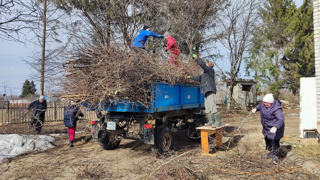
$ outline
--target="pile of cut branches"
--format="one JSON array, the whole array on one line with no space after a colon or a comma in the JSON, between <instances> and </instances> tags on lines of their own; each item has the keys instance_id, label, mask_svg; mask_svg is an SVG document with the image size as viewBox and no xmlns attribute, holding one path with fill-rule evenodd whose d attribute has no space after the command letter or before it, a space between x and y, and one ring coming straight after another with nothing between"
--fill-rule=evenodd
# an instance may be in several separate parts
<instances>
[{"instance_id":1,"label":"pile of cut branches","mask_svg":"<svg viewBox=\"0 0 320 180\"><path fill-rule=\"evenodd\" d=\"M82 100L98 101L102 102L107 99L110 101L116 101L120 99L127 99L131 101L137 101L142 103L148 108L148 97L150 94L149 89L151 82L165 82L171 85L180 83L195 84L199 83L186 78L187 75L199 75L200 69L192 59L187 63L180 61L179 66L169 64L167 59L164 60L155 54L143 53L145 52L138 53L134 51L127 52L113 47L100 47L93 49L84 49L73 55L67 64L66 69L67 74L64 86L68 94L75 96L81 97Z\"/></svg>"}]
</instances>

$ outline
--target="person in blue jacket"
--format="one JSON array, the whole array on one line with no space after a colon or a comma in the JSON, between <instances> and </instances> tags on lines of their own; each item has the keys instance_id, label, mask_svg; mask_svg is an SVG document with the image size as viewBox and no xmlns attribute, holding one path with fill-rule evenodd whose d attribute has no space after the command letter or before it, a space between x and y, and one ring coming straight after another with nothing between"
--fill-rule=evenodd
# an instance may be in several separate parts
<instances>
[{"instance_id":1,"label":"person in blue jacket","mask_svg":"<svg viewBox=\"0 0 320 180\"><path fill-rule=\"evenodd\" d=\"M149 36L151 36L155 37L159 39L161 39L165 36L161 35L159 35L156 33L152 31L150 31L150 26L144 26L142 31L139 34L134 40L131 46L133 48L140 48L145 49L145 44Z\"/></svg>"},{"instance_id":2,"label":"person in blue jacket","mask_svg":"<svg viewBox=\"0 0 320 180\"><path fill-rule=\"evenodd\" d=\"M74 137L75 139L76 125L77 121L79 116L83 117L84 116L82 112L81 111L78 106L77 106L75 101L71 101L70 103L71 104L67 106L64 111L64 117L63 122L64 120L64 125L68 128L69 140L69 146L72 147L73 147Z\"/></svg>"},{"instance_id":3,"label":"person in blue jacket","mask_svg":"<svg viewBox=\"0 0 320 180\"><path fill-rule=\"evenodd\" d=\"M39 134L40 134L42 128L44 123L45 117L45 112L47 108L47 104L45 99L45 95L44 97L43 95L39 97L39 100L34 101L28 105L27 110L31 110L29 109L33 108L33 117L31 119L30 124L31 126L35 125L36 129L36 133Z\"/></svg>"},{"instance_id":4,"label":"person in blue jacket","mask_svg":"<svg viewBox=\"0 0 320 180\"><path fill-rule=\"evenodd\" d=\"M279 163L278 157L279 159L280 144L280 140L283 136L285 127L284 118L282 107L282 103L279 101L274 99L273 94L266 94L264 98L263 97L263 102L259 104L253 109L252 108L252 113L255 113L256 111L260 111L261 120L262 128L263 126L262 132L264 136L266 145L266 150L270 151L266 154L261 156L262 159L266 159L272 157L272 161L275 165Z\"/></svg>"}]
</instances>

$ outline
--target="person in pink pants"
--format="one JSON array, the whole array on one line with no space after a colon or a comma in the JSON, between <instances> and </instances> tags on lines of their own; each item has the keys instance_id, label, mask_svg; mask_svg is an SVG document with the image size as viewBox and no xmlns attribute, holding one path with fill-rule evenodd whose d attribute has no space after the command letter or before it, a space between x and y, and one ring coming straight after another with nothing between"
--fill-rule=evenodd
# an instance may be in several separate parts
<instances>
[{"instance_id":1,"label":"person in pink pants","mask_svg":"<svg viewBox=\"0 0 320 180\"><path fill-rule=\"evenodd\" d=\"M68 128L69 140L69 146L72 147L73 147L74 138L75 138L76 127L77 121L79 116L83 117L83 114L80 109L74 101L71 101L69 105L65 107L64 114L64 125Z\"/></svg>"}]
</instances>

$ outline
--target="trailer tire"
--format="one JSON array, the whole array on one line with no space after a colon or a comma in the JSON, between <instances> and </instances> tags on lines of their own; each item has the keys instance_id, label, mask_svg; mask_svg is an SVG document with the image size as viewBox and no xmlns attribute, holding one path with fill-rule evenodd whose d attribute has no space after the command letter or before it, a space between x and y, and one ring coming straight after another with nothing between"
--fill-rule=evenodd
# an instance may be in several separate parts
<instances>
[{"instance_id":1,"label":"trailer tire","mask_svg":"<svg viewBox=\"0 0 320 180\"><path fill-rule=\"evenodd\" d=\"M116 149L119 145L121 141L119 140L114 141L110 141L110 132L108 132L108 131L104 129L105 130L100 130L98 134L98 142L101 147L105 150L109 150Z\"/></svg>"},{"instance_id":2,"label":"trailer tire","mask_svg":"<svg viewBox=\"0 0 320 180\"><path fill-rule=\"evenodd\" d=\"M173 137L172 133L169 128L164 125L162 125L157 128L156 127L155 134L155 145L154 147L157 152L161 154L165 152L169 152L173 147Z\"/></svg>"},{"instance_id":3,"label":"trailer tire","mask_svg":"<svg viewBox=\"0 0 320 180\"><path fill-rule=\"evenodd\" d=\"M205 118L206 117L201 117L194 121L192 125L190 126L188 130L188 134L192 136L189 136L189 138L194 139L197 143L201 143L201 131L195 128L202 126L205 126L203 125L207 122Z\"/></svg>"}]
</instances>

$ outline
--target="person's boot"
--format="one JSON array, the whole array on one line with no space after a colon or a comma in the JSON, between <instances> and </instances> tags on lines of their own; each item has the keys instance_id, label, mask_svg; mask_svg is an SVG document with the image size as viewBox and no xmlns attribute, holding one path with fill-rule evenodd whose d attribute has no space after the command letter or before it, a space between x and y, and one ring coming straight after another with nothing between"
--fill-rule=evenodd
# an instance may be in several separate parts
<instances>
[{"instance_id":1,"label":"person's boot","mask_svg":"<svg viewBox=\"0 0 320 180\"><path fill-rule=\"evenodd\" d=\"M213 125L211 126L213 127L217 127L221 125L221 118L220 114L214 114L213 116L212 114L212 119L213 117L215 121Z\"/></svg>"},{"instance_id":2,"label":"person's boot","mask_svg":"<svg viewBox=\"0 0 320 180\"><path fill-rule=\"evenodd\" d=\"M273 155L272 157L272 161L274 165L278 165L280 163L279 158L277 155Z\"/></svg>"},{"instance_id":3,"label":"person's boot","mask_svg":"<svg viewBox=\"0 0 320 180\"><path fill-rule=\"evenodd\" d=\"M261 156L262 159L267 159L271 158L272 154L272 152L269 152Z\"/></svg>"},{"instance_id":4,"label":"person's boot","mask_svg":"<svg viewBox=\"0 0 320 180\"><path fill-rule=\"evenodd\" d=\"M205 123L205 126L210 126L214 124L214 120L213 115L209 114L207 114L206 117L208 121L208 123Z\"/></svg>"},{"instance_id":5,"label":"person's boot","mask_svg":"<svg viewBox=\"0 0 320 180\"><path fill-rule=\"evenodd\" d=\"M36 128L35 132L36 130L36 134L40 134L41 130L40 128Z\"/></svg>"},{"instance_id":6,"label":"person's boot","mask_svg":"<svg viewBox=\"0 0 320 180\"><path fill-rule=\"evenodd\" d=\"M69 141L69 147L73 147L74 145L73 146L73 141Z\"/></svg>"},{"instance_id":7,"label":"person's boot","mask_svg":"<svg viewBox=\"0 0 320 180\"><path fill-rule=\"evenodd\" d=\"M34 121L33 117L32 119L31 117L30 124L33 128Z\"/></svg>"}]
</instances>

